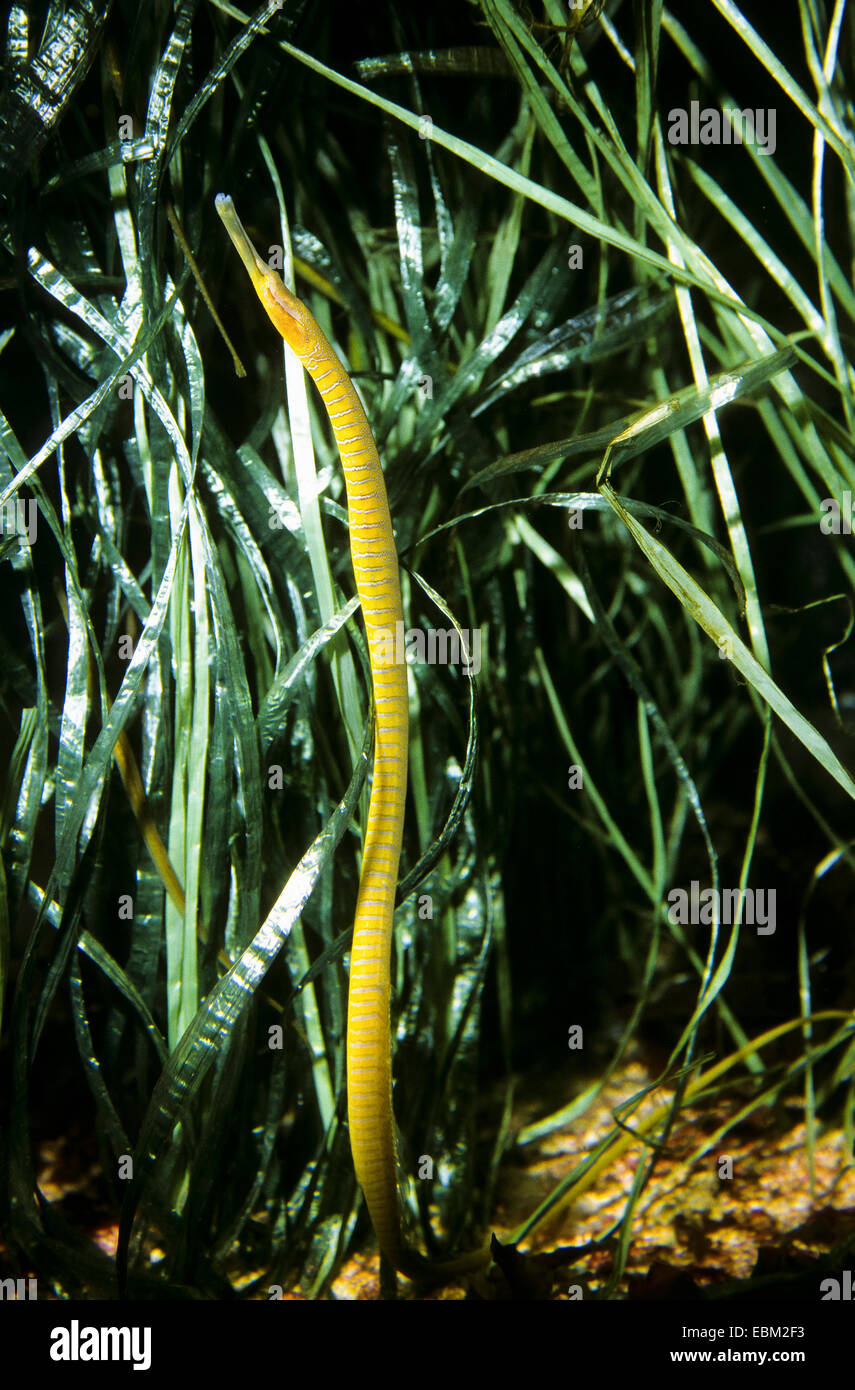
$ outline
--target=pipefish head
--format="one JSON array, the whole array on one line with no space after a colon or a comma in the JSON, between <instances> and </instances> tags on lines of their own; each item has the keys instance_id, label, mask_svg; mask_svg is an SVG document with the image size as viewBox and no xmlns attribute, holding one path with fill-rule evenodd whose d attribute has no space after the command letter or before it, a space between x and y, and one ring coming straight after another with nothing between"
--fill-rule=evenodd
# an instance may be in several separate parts
<instances>
[{"instance_id":1,"label":"pipefish head","mask_svg":"<svg viewBox=\"0 0 855 1390\"><path fill-rule=\"evenodd\" d=\"M302 358L309 352L313 339L314 321L310 312L284 284L280 276L266 264L255 248L237 214L231 197L219 193L215 199L215 207L246 269L258 297L278 332L298 356Z\"/></svg>"}]
</instances>

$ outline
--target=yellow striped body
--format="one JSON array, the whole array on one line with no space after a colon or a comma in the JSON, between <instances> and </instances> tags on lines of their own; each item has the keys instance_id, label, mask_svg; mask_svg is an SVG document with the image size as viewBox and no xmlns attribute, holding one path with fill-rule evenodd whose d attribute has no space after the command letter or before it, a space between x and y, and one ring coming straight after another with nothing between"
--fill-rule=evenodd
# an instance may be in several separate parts
<instances>
[{"instance_id":1,"label":"yellow striped body","mask_svg":"<svg viewBox=\"0 0 855 1390\"><path fill-rule=\"evenodd\" d=\"M408 702L405 664L393 662L395 624L403 619L397 557L382 467L366 415L347 372L306 306L291 293L256 253L236 215L230 199L218 195L216 206L269 317L316 383L327 410L343 466L347 491L352 565L365 623L375 703L374 767L351 954L347 1036L347 1080L350 1138L355 1168L382 1251L398 1269L411 1270L416 1262L403 1251L398 1204L392 1102L390 1017L390 966L394 904L403 829L408 757Z\"/></svg>"},{"instance_id":2,"label":"yellow striped body","mask_svg":"<svg viewBox=\"0 0 855 1390\"><path fill-rule=\"evenodd\" d=\"M365 623L375 703L374 767L351 954L347 1034L347 1082L350 1137L356 1175L364 1194L381 1249L399 1267L402 1256L397 1192L392 1101L390 1010L390 964L395 893L401 847L407 780L408 740L408 704L406 666L388 658L395 650L395 624L403 619L397 557L381 463L360 399L336 355L326 342L303 361L324 399L343 465L347 492L352 565Z\"/></svg>"}]
</instances>

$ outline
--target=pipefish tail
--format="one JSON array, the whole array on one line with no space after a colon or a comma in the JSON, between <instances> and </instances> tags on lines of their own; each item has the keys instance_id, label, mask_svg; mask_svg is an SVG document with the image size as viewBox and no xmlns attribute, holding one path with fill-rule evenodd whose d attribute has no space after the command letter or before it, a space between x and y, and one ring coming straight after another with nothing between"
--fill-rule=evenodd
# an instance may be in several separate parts
<instances>
[{"instance_id":1,"label":"pipefish tail","mask_svg":"<svg viewBox=\"0 0 855 1390\"><path fill-rule=\"evenodd\" d=\"M230 197L219 194L215 206L270 320L316 384L327 412L344 471L347 495L352 566L365 625L375 706L374 765L351 952L346 1057L350 1141L355 1169L381 1249L397 1270L416 1278L481 1266L490 1257L484 1250L437 1267L403 1245L398 1199L392 1097L390 1008L390 966L395 892L402 841L408 765L408 706L406 664L394 661L395 642L388 640L403 617L397 554L380 457L362 403L344 367L308 308L293 294L259 256L238 217Z\"/></svg>"}]
</instances>

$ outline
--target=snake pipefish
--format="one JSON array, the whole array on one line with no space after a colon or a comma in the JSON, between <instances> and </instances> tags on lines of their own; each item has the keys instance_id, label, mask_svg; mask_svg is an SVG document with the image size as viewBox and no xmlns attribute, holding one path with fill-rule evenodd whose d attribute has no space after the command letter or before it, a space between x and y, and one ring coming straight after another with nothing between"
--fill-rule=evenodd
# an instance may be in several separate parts
<instances>
[{"instance_id":1,"label":"snake pipefish","mask_svg":"<svg viewBox=\"0 0 855 1390\"><path fill-rule=\"evenodd\" d=\"M350 1139L354 1165L382 1251L398 1269L409 1273L416 1261L403 1249L397 1194L391 1078L390 967L394 901L402 839L408 760L408 704L406 666L387 656L394 646L387 637L403 619L397 556L380 458L363 406L346 370L307 307L291 293L257 253L238 218L231 198L218 194L215 205L270 320L313 379L323 400L341 459L347 491L352 566L365 624L375 704L374 766L351 953L347 1031L347 1081Z\"/></svg>"}]
</instances>

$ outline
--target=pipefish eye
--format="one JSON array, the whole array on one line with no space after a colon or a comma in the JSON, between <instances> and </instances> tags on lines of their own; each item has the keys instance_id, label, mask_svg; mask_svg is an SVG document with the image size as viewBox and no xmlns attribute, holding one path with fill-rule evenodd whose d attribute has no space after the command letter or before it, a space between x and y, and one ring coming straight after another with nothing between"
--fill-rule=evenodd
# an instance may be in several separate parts
<instances>
[{"instance_id":1,"label":"pipefish eye","mask_svg":"<svg viewBox=\"0 0 855 1390\"><path fill-rule=\"evenodd\" d=\"M319 331L311 314L297 298L289 292L275 273L271 272L259 287L258 293L266 311L283 338L298 356L305 357L312 345L313 338Z\"/></svg>"}]
</instances>

